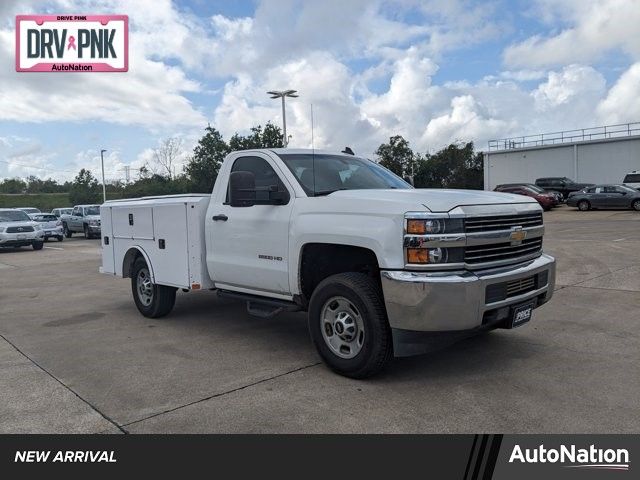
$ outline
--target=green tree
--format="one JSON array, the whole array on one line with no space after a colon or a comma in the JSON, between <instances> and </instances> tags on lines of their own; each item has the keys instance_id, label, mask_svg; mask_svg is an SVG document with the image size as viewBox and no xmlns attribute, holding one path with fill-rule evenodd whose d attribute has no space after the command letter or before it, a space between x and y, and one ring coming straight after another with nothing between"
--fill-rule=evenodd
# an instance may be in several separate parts
<instances>
[{"instance_id":1,"label":"green tree","mask_svg":"<svg viewBox=\"0 0 640 480\"><path fill-rule=\"evenodd\" d=\"M409 142L400 135L397 135L389 138L389 143L381 144L375 152L379 160L380 164L394 173L402 177L406 176L410 176L414 173L416 160L416 156L410 147Z\"/></svg>"},{"instance_id":2,"label":"green tree","mask_svg":"<svg viewBox=\"0 0 640 480\"><path fill-rule=\"evenodd\" d=\"M100 186L97 180L89 170L82 168L72 183L69 193L69 198L72 204L76 205L79 204L95 203L99 201L100 197Z\"/></svg>"},{"instance_id":3,"label":"green tree","mask_svg":"<svg viewBox=\"0 0 640 480\"><path fill-rule=\"evenodd\" d=\"M281 129L269 122L268 122L263 130L262 125L255 126L250 129L250 134L246 136L242 136L236 133L232 136L229 142L229 147L231 151L265 148L279 148L283 147L283 141Z\"/></svg>"},{"instance_id":4,"label":"green tree","mask_svg":"<svg viewBox=\"0 0 640 480\"><path fill-rule=\"evenodd\" d=\"M11 194L16 194L25 193L27 186L26 182L19 178L6 178L0 182L0 193Z\"/></svg>"},{"instance_id":5,"label":"green tree","mask_svg":"<svg viewBox=\"0 0 640 480\"><path fill-rule=\"evenodd\" d=\"M482 152L475 153L473 142L469 142L465 144L452 144L432 155L427 155L418 162L414 178L414 185L418 188L448 188L483 189L483 159Z\"/></svg>"},{"instance_id":6,"label":"green tree","mask_svg":"<svg viewBox=\"0 0 640 480\"><path fill-rule=\"evenodd\" d=\"M211 192L224 157L229 153L230 149L220 133L215 128L208 126L205 130L205 134L198 142L194 150L193 155L185 167L185 172L191 182L192 190L196 192L205 193Z\"/></svg>"}]
</instances>

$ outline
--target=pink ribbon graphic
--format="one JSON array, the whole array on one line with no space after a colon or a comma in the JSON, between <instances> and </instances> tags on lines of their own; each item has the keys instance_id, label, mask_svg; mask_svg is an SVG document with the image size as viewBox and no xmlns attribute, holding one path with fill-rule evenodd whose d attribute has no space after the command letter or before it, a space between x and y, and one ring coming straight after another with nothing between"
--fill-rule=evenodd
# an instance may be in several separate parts
<instances>
[{"instance_id":1,"label":"pink ribbon graphic","mask_svg":"<svg viewBox=\"0 0 640 480\"><path fill-rule=\"evenodd\" d=\"M69 39L68 46L67 50L70 50L72 48L77 51L77 49L75 43L75 38L74 36L70 36Z\"/></svg>"}]
</instances>

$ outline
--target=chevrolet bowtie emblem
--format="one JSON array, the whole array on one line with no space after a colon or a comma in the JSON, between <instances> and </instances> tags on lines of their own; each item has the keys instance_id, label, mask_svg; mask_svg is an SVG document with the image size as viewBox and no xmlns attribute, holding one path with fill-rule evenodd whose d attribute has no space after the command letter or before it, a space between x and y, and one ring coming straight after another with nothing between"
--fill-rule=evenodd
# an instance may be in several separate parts
<instances>
[{"instance_id":1,"label":"chevrolet bowtie emblem","mask_svg":"<svg viewBox=\"0 0 640 480\"><path fill-rule=\"evenodd\" d=\"M516 226L518 227L512 227L511 230L510 238L511 242L511 245L517 245L521 244L524 239L526 238L527 234L527 232L523 230L521 226Z\"/></svg>"}]
</instances>

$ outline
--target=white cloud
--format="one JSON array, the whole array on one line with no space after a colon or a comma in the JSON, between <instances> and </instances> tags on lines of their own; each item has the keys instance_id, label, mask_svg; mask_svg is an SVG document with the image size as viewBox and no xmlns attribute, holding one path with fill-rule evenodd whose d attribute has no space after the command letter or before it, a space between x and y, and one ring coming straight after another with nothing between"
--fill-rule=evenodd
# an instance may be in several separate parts
<instances>
[{"instance_id":1,"label":"white cloud","mask_svg":"<svg viewBox=\"0 0 640 480\"><path fill-rule=\"evenodd\" d=\"M625 72L621 76L609 91L606 97L597 105L597 112L603 123L614 124L640 121L640 61L634 64Z\"/></svg>"},{"instance_id":2,"label":"white cloud","mask_svg":"<svg viewBox=\"0 0 640 480\"><path fill-rule=\"evenodd\" d=\"M552 36L535 35L506 49L504 53L504 60L507 65L530 68L535 68L573 63L590 63L615 50L620 49L635 58L640 58L640 8L637 0L570 0L563 2L539 0L531 13L547 20L571 25Z\"/></svg>"}]
</instances>

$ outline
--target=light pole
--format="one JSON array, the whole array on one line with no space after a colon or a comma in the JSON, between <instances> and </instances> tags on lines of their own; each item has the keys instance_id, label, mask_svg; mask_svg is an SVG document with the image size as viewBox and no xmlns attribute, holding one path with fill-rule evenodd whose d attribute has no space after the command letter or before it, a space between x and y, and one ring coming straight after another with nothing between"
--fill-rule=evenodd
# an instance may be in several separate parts
<instances>
[{"instance_id":1,"label":"light pole","mask_svg":"<svg viewBox=\"0 0 640 480\"><path fill-rule=\"evenodd\" d=\"M271 95L272 99L278 98L282 98L282 108L283 130L283 145L286 149L288 143L288 139L286 131L286 122L285 101L285 97L290 97L294 98L298 97L296 90L290 90L278 91L268 91L267 94Z\"/></svg>"},{"instance_id":2,"label":"light pole","mask_svg":"<svg viewBox=\"0 0 640 480\"><path fill-rule=\"evenodd\" d=\"M106 187L105 182L104 167L104 163L103 154L108 150L103 149L102 148L100 152L101 158L102 177L103 195L103 203L106 202Z\"/></svg>"}]
</instances>

